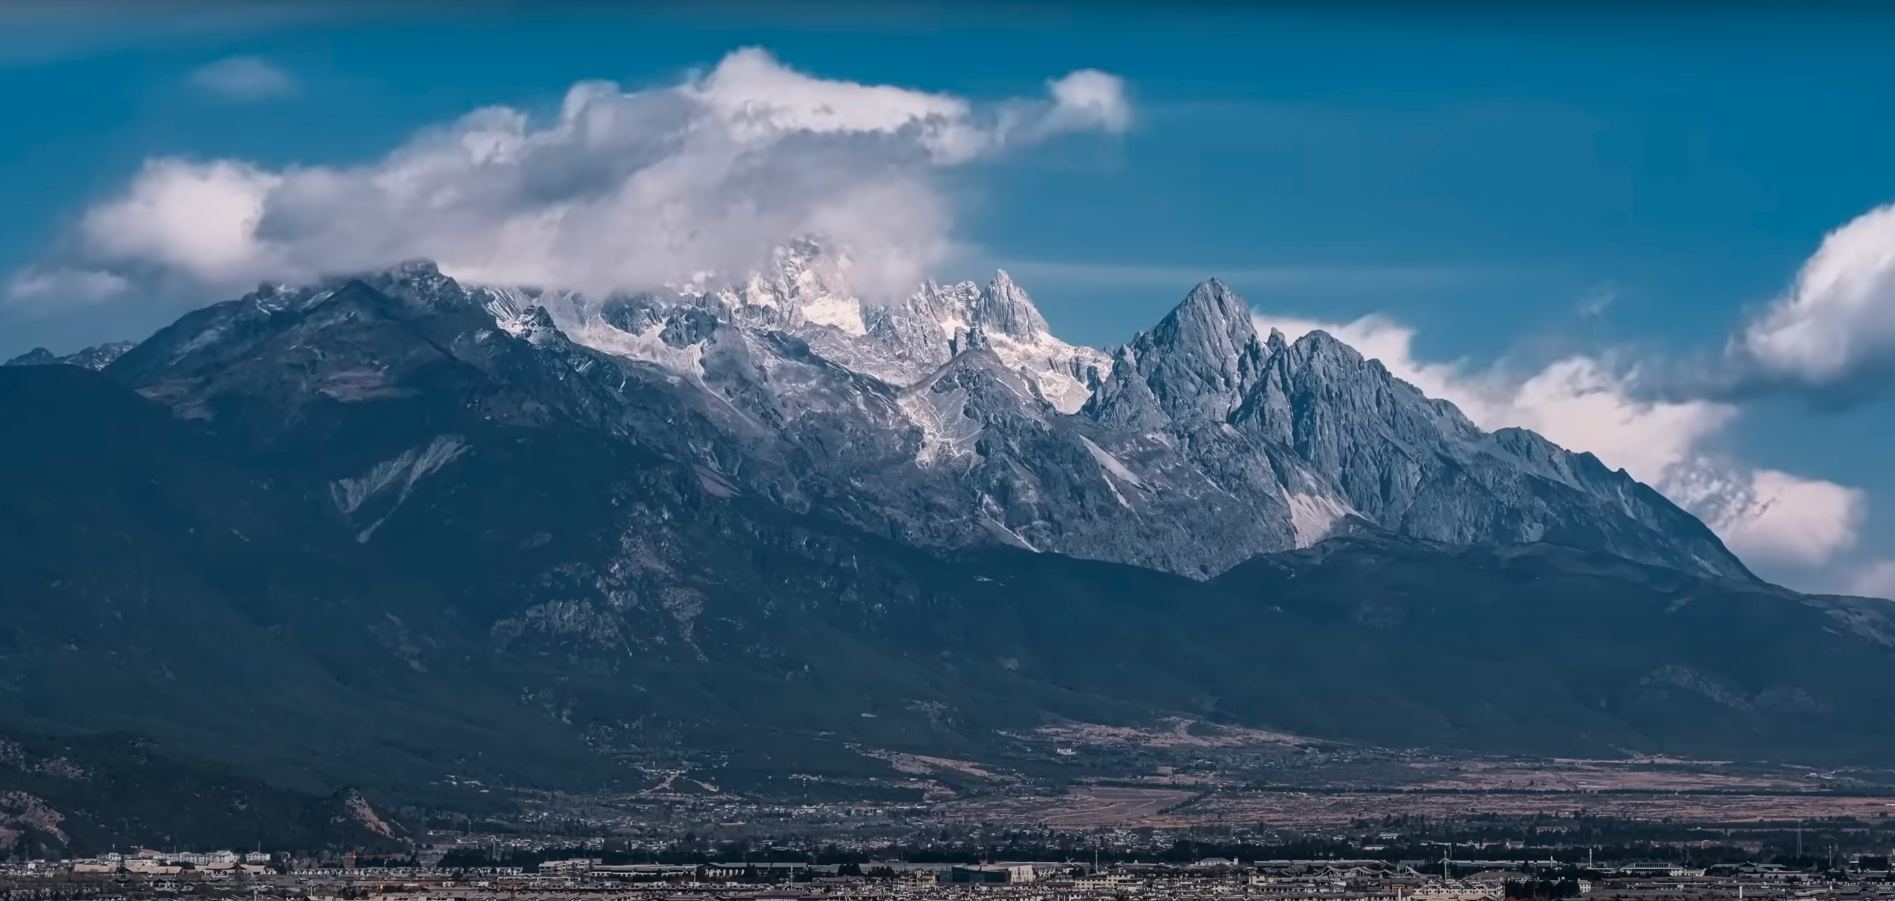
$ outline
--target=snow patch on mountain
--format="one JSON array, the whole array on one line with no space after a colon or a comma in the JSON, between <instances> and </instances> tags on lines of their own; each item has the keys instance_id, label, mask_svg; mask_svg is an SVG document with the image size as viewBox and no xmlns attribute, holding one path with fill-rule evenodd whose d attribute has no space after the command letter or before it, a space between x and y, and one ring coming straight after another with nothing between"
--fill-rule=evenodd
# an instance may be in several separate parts
<instances>
[{"instance_id":1,"label":"snow patch on mountain","mask_svg":"<svg viewBox=\"0 0 1895 901\"><path fill-rule=\"evenodd\" d=\"M828 296L819 296L808 301L801 307L804 320L815 325L832 327L846 334L859 337L866 334L867 330L863 320L861 302L853 298Z\"/></svg>"},{"instance_id":2,"label":"snow patch on mountain","mask_svg":"<svg viewBox=\"0 0 1895 901\"><path fill-rule=\"evenodd\" d=\"M981 432L981 423L964 415L967 392L959 387L946 391L918 390L903 392L898 399L899 407L922 432L922 442L915 459L918 464L927 467L970 453Z\"/></svg>"},{"instance_id":3,"label":"snow patch on mountain","mask_svg":"<svg viewBox=\"0 0 1895 901\"><path fill-rule=\"evenodd\" d=\"M601 352L653 364L666 371L701 383L705 342L700 340L677 347L663 339L668 324L660 322L640 333L628 332L593 316L564 327L565 334L574 342Z\"/></svg>"},{"instance_id":4,"label":"snow patch on mountain","mask_svg":"<svg viewBox=\"0 0 1895 901\"><path fill-rule=\"evenodd\" d=\"M1069 345L1044 332L1034 334L1023 340L1004 333L987 332L988 340L995 354L1011 368L1036 384L1042 397L1060 413L1069 415L1077 413L1090 397L1098 373L1110 368L1110 360L1104 353L1094 348Z\"/></svg>"},{"instance_id":5,"label":"snow patch on mountain","mask_svg":"<svg viewBox=\"0 0 1895 901\"><path fill-rule=\"evenodd\" d=\"M1313 546L1328 536L1338 521L1355 512L1347 504L1325 495L1286 492L1286 499L1289 506L1296 547L1300 549Z\"/></svg>"},{"instance_id":6,"label":"snow patch on mountain","mask_svg":"<svg viewBox=\"0 0 1895 901\"><path fill-rule=\"evenodd\" d=\"M1119 479L1140 488L1145 487L1144 482L1120 460L1088 438L1081 435L1079 439L1104 470Z\"/></svg>"},{"instance_id":7,"label":"snow patch on mountain","mask_svg":"<svg viewBox=\"0 0 1895 901\"><path fill-rule=\"evenodd\" d=\"M759 325L793 331L806 326L830 328L855 338L867 334L862 301L850 293L846 274L853 264L845 250L830 250L811 238L783 245L773 252L771 266L765 271L752 274L740 284L714 293L717 300L743 318Z\"/></svg>"},{"instance_id":8,"label":"snow patch on mountain","mask_svg":"<svg viewBox=\"0 0 1895 901\"><path fill-rule=\"evenodd\" d=\"M497 326L503 331L516 337L524 335L530 326L524 311L532 305L523 292L515 288L502 288L485 287L476 289L474 295L481 305L493 318Z\"/></svg>"},{"instance_id":9,"label":"snow patch on mountain","mask_svg":"<svg viewBox=\"0 0 1895 901\"><path fill-rule=\"evenodd\" d=\"M408 498L418 482L452 462L466 452L467 445L462 437L457 435L436 436L427 446L407 449L393 458L379 462L359 477L338 479L330 484L331 500L344 516L354 514L370 500L398 488L398 494L389 508L390 512Z\"/></svg>"}]
</instances>

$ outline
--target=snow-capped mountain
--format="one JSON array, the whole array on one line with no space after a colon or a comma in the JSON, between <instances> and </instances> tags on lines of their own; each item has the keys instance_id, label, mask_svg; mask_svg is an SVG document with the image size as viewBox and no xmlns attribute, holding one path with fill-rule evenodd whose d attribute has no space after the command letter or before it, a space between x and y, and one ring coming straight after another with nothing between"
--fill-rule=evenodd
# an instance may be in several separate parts
<instances>
[{"instance_id":1,"label":"snow-capped mountain","mask_svg":"<svg viewBox=\"0 0 1895 901\"><path fill-rule=\"evenodd\" d=\"M453 371L482 372L491 417L523 421L560 417L695 466L730 488L922 548L961 548L997 543L1208 578L1256 554L1307 547L1353 522L1421 539L1478 546L1551 541L1700 573L1748 579L1749 573L1703 524L1630 476L1522 430L1483 433L1448 403L1431 399L1325 333L1258 336L1243 300L1216 279L1198 285L1155 327L1108 353L1059 341L1026 292L1002 271L984 286L926 284L892 303L865 302L848 288L849 256L807 240L781 248L768 270L724 284L709 276L668 291L597 299L533 289L460 285L425 262L310 287L268 286L249 296L191 314L119 359L108 372L186 415L213 419L234 405L265 413L244 418L265 444L308 403L357 401L427 391L426 381Z\"/></svg>"},{"instance_id":2,"label":"snow-capped mountain","mask_svg":"<svg viewBox=\"0 0 1895 901\"><path fill-rule=\"evenodd\" d=\"M625 349L633 343L610 332L611 328L638 336L659 323L658 311L682 306L755 331L794 336L829 361L897 387L915 385L948 361L974 330L984 331L989 348L1010 368L1036 384L1041 395L1061 413L1077 412L1102 373L1109 369L1109 359L1098 349L1071 345L1057 339L1027 294L1002 270L984 289L971 281L945 286L928 281L908 296L889 303L868 303L852 295L846 278L851 262L845 251L829 251L811 239L778 248L769 269L730 286L706 287L707 276L667 297L648 294L633 298L613 298L598 307L566 294L551 304L557 321L591 347Z\"/></svg>"}]
</instances>

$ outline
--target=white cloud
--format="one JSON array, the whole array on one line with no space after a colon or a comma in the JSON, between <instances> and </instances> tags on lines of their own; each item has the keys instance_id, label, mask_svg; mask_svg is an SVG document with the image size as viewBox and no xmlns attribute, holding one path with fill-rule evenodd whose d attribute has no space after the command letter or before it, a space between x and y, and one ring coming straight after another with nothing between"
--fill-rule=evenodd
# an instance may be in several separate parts
<instances>
[{"instance_id":1,"label":"white cloud","mask_svg":"<svg viewBox=\"0 0 1895 901\"><path fill-rule=\"evenodd\" d=\"M806 234L821 234L850 247L865 266L851 272L851 287L870 297L909 289L951 251L952 209L937 173L1061 131L1123 129L1129 122L1120 82L1105 73L1081 72L1049 83L1049 97L988 104L897 87L820 79L788 69L762 50L746 49L674 86L627 93L607 81L572 86L555 120L539 123L517 109L493 106L419 133L374 164L350 168L315 166L270 170L237 161L152 160L122 194L92 209L83 220L76 262L95 268L152 266L222 288L377 268L406 258L433 258L450 274L478 281L542 285L594 292L650 287L707 270L743 273L763 263L773 245Z\"/></svg>"},{"instance_id":2,"label":"white cloud","mask_svg":"<svg viewBox=\"0 0 1895 901\"><path fill-rule=\"evenodd\" d=\"M1258 330L1279 329L1291 340L1317 328L1327 331L1432 397L1449 400L1481 428L1521 427L1536 431L1565 448L1593 453L1610 466L1623 468L1702 518L1745 560L1800 565L1820 564L1853 547L1865 513L1866 497L1856 489L1773 470L1748 468L1707 447L1739 413L1733 405L1707 400L1668 401L1643 397L1638 368L1616 366L1611 359L1584 355L1567 356L1524 376L1497 365L1479 369L1464 362L1421 361L1413 353L1414 330L1380 315L1345 323L1329 323L1260 314L1255 317Z\"/></svg>"},{"instance_id":3,"label":"white cloud","mask_svg":"<svg viewBox=\"0 0 1895 901\"><path fill-rule=\"evenodd\" d=\"M1774 302L1732 339L1728 352L1748 379L1819 389L1838 387L1886 375L1895 362L1895 203L1874 209L1830 233L1801 270L1790 293Z\"/></svg>"},{"instance_id":4,"label":"white cloud","mask_svg":"<svg viewBox=\"0 0 1895 901\"><path fill-rule=\"evenodd\" d=\"M1850 584L1849 593L1860 596L1871 597L1895 600L1895 560L1885 560L1868 564L1859 570Z\"/></svg>"},{"instance_id":5,"label":"white cloud","mask_svg":"<svg viewBox=\"0 0 1895 901\"><path fill-rule=\"evenodd\" d=\"M730 53L706 78L682 89L711 112L734 137L748 144L767 144L789 133L893 135L912 128L916 138L940 163L962 163L988 150L994 135L974 122L970 102L950 95L926 93L892 86L875 86L816 78L785 68L768 53L753 47Z\"/></svg>"},{"instance_id":6,"label":"white cloud","mask_svg":"<svg viewBox=\"0 0 1895 901\"><path fill-rule=\"evenodd\" d=\"M6 296L10 303L23 305L88 304L108 299L122 293L131 286L127 279L108 272L78 269L31 267L15 274L7 283Z\"/></svg>"},{"instance_id":7,"label":"white cloud","mask_svg":"<svg viewBox=\"0 0 1895 901\"><path fill-rule=\"evenodd\" d=\"M127 192L114 201L88 211L80 225L81 239L100 258L116 261L137 261L186 271L208 281L250 278L271 263L269 249L255 237L271 193L282 186L285 178L242 163L222 161L201 164L170 158L148 161Z\"/></svg>"},{"instance_id":8,"label":"white cloud","mask_svg":"<svg viewBox=\"0 0 1895 901\"><path fill-rule=\"evenodd\" d=\"M1867 511L1867 495L1857 489L1769 469L1747 470L1731 462L1698 456L1669 471L1657 486L1675 501L1698 514L1726 543L1731 550L1746 559L1805 566L1821 565L1854 546Z\"/></svg>"},{"instance_id":9,"label":"white cloud","mask_svg":"<svg viewBox=\"0 0 1895 901\"><path fill-rule=\"evenodd\" d=\"M1048 86L1055 102L1054 109L1046 121L1051 129L1086 130L1097 129L1115 133L1125 132L1130 127L1132 112L1121 79L1109 73L1087 69L1073 72L1062 78L1049 81Z\"/></svg>"},{"instance_id":10,"label":"white cloud","mask_svg":"<svg viewBox=\"0 0 1895 901\"><path fill-rule=\"evenodd\" d=\"M298 83L291 75L261 58L252 56L237 56L223 59L197 69L190 77L190 83L196 88L221 99L243 102L290 96L298 92Z\"/></svg>"}]
</instances>

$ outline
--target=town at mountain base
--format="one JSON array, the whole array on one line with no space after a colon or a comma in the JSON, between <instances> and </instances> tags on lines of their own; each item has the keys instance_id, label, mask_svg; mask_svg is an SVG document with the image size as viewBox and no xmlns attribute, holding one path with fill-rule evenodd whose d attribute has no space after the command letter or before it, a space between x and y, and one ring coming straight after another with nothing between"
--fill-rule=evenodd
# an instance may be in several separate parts
<instances>
[{"instance_id":1,"label":"town at mountain base","mask_svg":"<svg viewBox=\"0 0 1895 901\"><path fill-rule=\"evenodd\" d=\"M213 761L315 799L350 786L401 803L479 803L466 786L599 787L679 771L726 791L779 791L786 775L850 778L891 774L890 752L988 759L1049 723L1147 724L1181 717L1363 744L1553 755L1648 753L1833 763L1886 758L1895 742L1895 628L1879 601L1805 596L1759 582L1699 521L1623 473L1518 429L1488 435L1327 335L1258 336L1240 299L1216 281L1200 285L1156 327L1108 353L1059 343L1013 281L924 288L903 302L873 305L849 297L820 252L801 244L779 256L776 272L731 287L605 298L461 285L424 263L307 287L274 286L194 312L106 364L0 368L0 584L11 613L0 625L0 724L39 735L137 734L183 759Z\"/></svg>"}]
</instances>

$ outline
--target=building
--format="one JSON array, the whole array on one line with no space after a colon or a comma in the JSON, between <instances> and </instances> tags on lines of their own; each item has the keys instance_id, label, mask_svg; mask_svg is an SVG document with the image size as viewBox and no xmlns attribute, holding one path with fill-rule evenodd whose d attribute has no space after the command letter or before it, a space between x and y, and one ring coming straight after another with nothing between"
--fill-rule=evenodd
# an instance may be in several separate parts
<instances>
[{"instance_id":1,"label":"building","mask_svg":"<svg viewBox=\"0 0 1895 901\"><path fill-rule=\"evenodd\" d=\"M957 866L950 868L944 875L944 882L956 884L981 883L1005 883L1009 881L1014 868L993 866L962 867Z\"/></svg>"},{"instance_id":2,"label":"building","mask_svg":"<svg viewBox=\"0 0 1895 901\"><path fill-rule=\"evenodd\" d=\"M1662 878L1682 878L1703 876L1706 871L1673 864L1634 864L1620 867L1613 871L1615 875L1631 877Z\"/></svg>"},{"instance_id":3,"label":"building","mask_svg":"<svg viewBox=\"0 0 1895 901\"><path fill-rule=\"evenodd\" d=\"M539 866L539 873L551 875L582 875L588 873L603 863L602 859L579 858L575 859L542 862Z\"/></svg>"}]
</instances>

